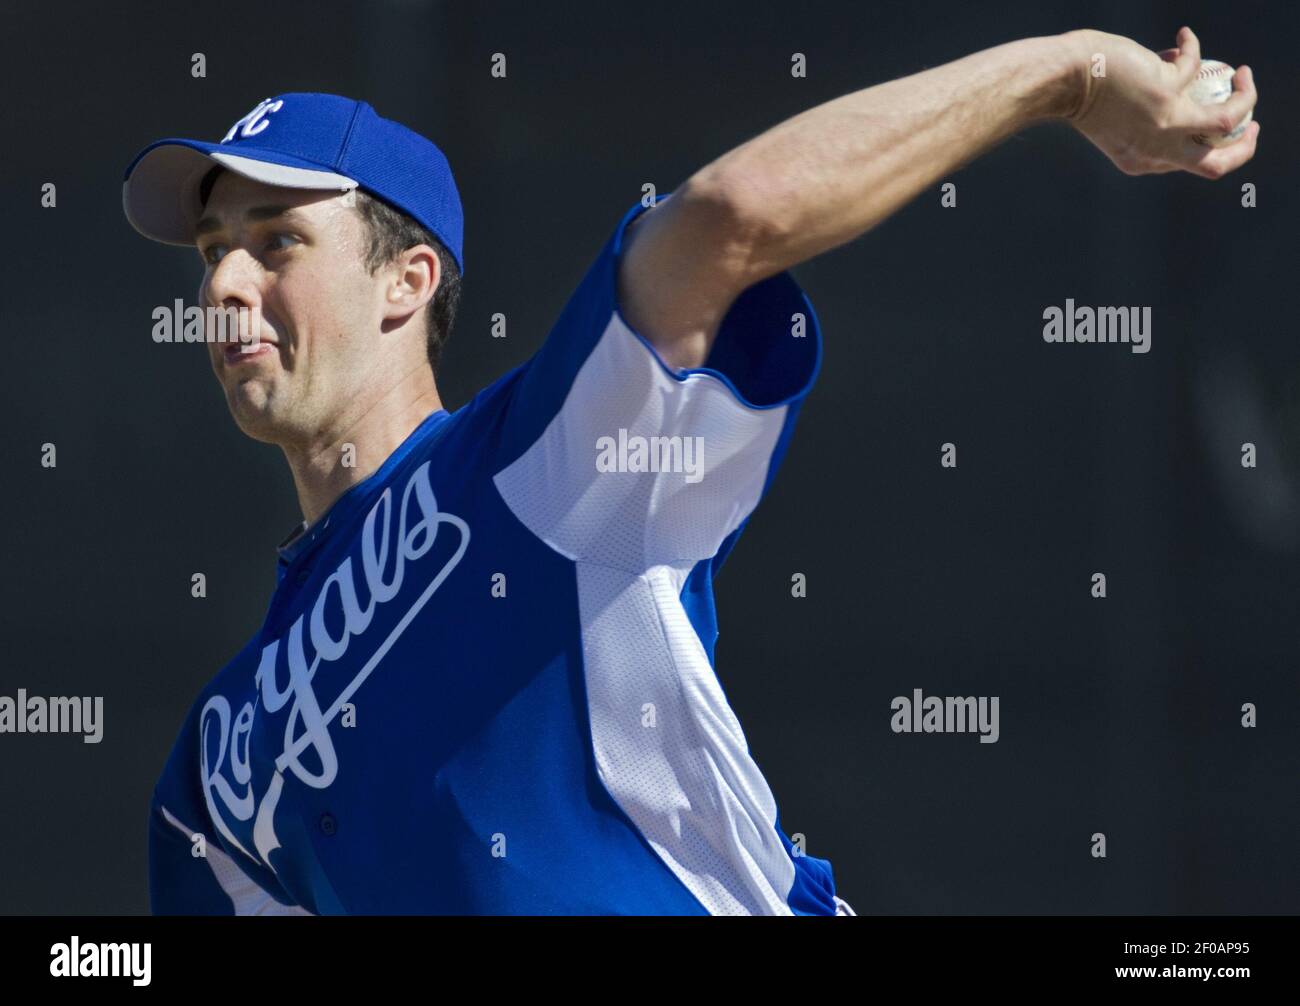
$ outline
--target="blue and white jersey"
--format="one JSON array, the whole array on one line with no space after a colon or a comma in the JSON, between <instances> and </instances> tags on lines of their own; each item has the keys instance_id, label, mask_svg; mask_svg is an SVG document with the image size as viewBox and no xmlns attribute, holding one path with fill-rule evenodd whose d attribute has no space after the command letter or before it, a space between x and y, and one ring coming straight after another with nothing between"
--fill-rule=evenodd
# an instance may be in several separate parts
<instances>
[{"instance_id":1,"label":"blue and white jersey","mask_svg":"<svg viewBox=\"0 0 1300 1006\"><path fill-rule=\"evenodd\" d=\"M452 413L435 412L370 476L342 495L325 516L280 549L278 584L259 634L198 695L156 787L150 813L150 886L154 913L837 914L830 863L796 852L781 826L777 806L713 669L716 623L711 581L773 477L820 361L820 335L810 302L785 272L749 288L731 307L703 369L675 373L622 317L616 303L616 269L625 229L644 208L638 203L626 213L535 356Z\"/></svg>"}]
</instances>

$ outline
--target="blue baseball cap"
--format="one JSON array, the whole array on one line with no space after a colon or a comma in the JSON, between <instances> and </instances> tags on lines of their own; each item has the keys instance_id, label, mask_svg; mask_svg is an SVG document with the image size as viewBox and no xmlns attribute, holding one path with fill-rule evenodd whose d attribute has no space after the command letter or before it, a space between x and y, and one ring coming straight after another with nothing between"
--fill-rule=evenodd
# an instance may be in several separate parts
<instances>
[{"instance_id":1,"label":"blue baseball cap","mask_svg":"<svg viewBox=\"0 0 1300 1006\"><path fill-rule=\"evenodd\" d=\"M347 191L358 188L412 217L438 238L453 255L462 272L463 212L449 163L437 145L404 126L379 116L369 104L330 94L290 93L264 100L234 124L219 143L179 138L162 139L144 148L127 168L123 189L123 207L129 223L145 237L168 244L194 245L194 227L203 212L202 183L215 164L262 183L290 188Z\"/></svg>"}]
</instances>

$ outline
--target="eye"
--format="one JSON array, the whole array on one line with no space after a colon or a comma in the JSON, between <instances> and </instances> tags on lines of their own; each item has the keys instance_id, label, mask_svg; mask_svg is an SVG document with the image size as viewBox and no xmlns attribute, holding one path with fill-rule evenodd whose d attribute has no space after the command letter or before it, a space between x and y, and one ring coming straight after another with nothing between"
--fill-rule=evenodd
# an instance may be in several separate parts
<instances>
[{"instance_id":1,"label":"eye","mask_svg":"<svg viewBox=\"0 0 1300 1006\"><path fill-rule=\"evenodd\" d=\"M288 233L276 233L271 236L266 244L269 251L281 251L285 250L293 244L298 243L298 239L295 235Z\"/></svg>"},{"instance_id":2,"label":"eye","mask_svg":"<svg viewBox=\"0 0 1300 1006\"><path fill-rule=\"evenodd\" d=\"M199 250L200 255L203 261L208 265L214 265L222 258L227 250L227 246L214 242Z\"/></svg>"}]
</instances>

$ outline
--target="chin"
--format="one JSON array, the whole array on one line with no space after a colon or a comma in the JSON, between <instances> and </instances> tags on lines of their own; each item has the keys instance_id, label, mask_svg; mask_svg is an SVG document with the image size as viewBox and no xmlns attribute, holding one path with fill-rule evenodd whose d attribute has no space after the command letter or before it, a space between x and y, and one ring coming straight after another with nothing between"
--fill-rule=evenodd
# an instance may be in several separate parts
<instances>
[{"instance_id":1,"label":"chin","mask_svg":"<svg viewBox=\"0 0 1300 1006\"><path fill-rule=\"evenodd\" d=\"M273 400L265 388L257 387L251 382L242 382L227 391L227 404L236 424L243 433L253 439L264 443L277 444L286 439L288 423L275 407Z\"/></svg>"}]
</instances>

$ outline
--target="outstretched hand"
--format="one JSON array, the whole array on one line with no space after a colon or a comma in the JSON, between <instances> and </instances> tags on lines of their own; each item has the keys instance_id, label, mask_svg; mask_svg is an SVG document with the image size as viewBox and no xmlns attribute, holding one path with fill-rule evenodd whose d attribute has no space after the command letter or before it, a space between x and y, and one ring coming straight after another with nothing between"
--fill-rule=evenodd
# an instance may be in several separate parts
<instances>
[{"instance_id":1,"label":"outstretched hand","mask_svg":"<svg viewBox=\"0 0 1300 1006\"><path fill-rule=\"evenodd\" d=\"M1177 47L1157 54L1124 37L1090 30L1078 33L1082 54L1086 49L1090 67L1098 54L1105 56L1104 75L1088 73L1085 96L1070 121L1125 174L1140 175L1182 170L1215 180L1245 164L1254 156L1260 125L1253 120L1238 140L1221 148L1204 145L1196 137L1228 133L1254 108L1257 97L1250 67L1240 65L1233 78L1233 94L1222 104L1200 105L1186 91L1200 70L1200 41L1186 26L1177 33Z\"/></svg>"}]
</instances>

